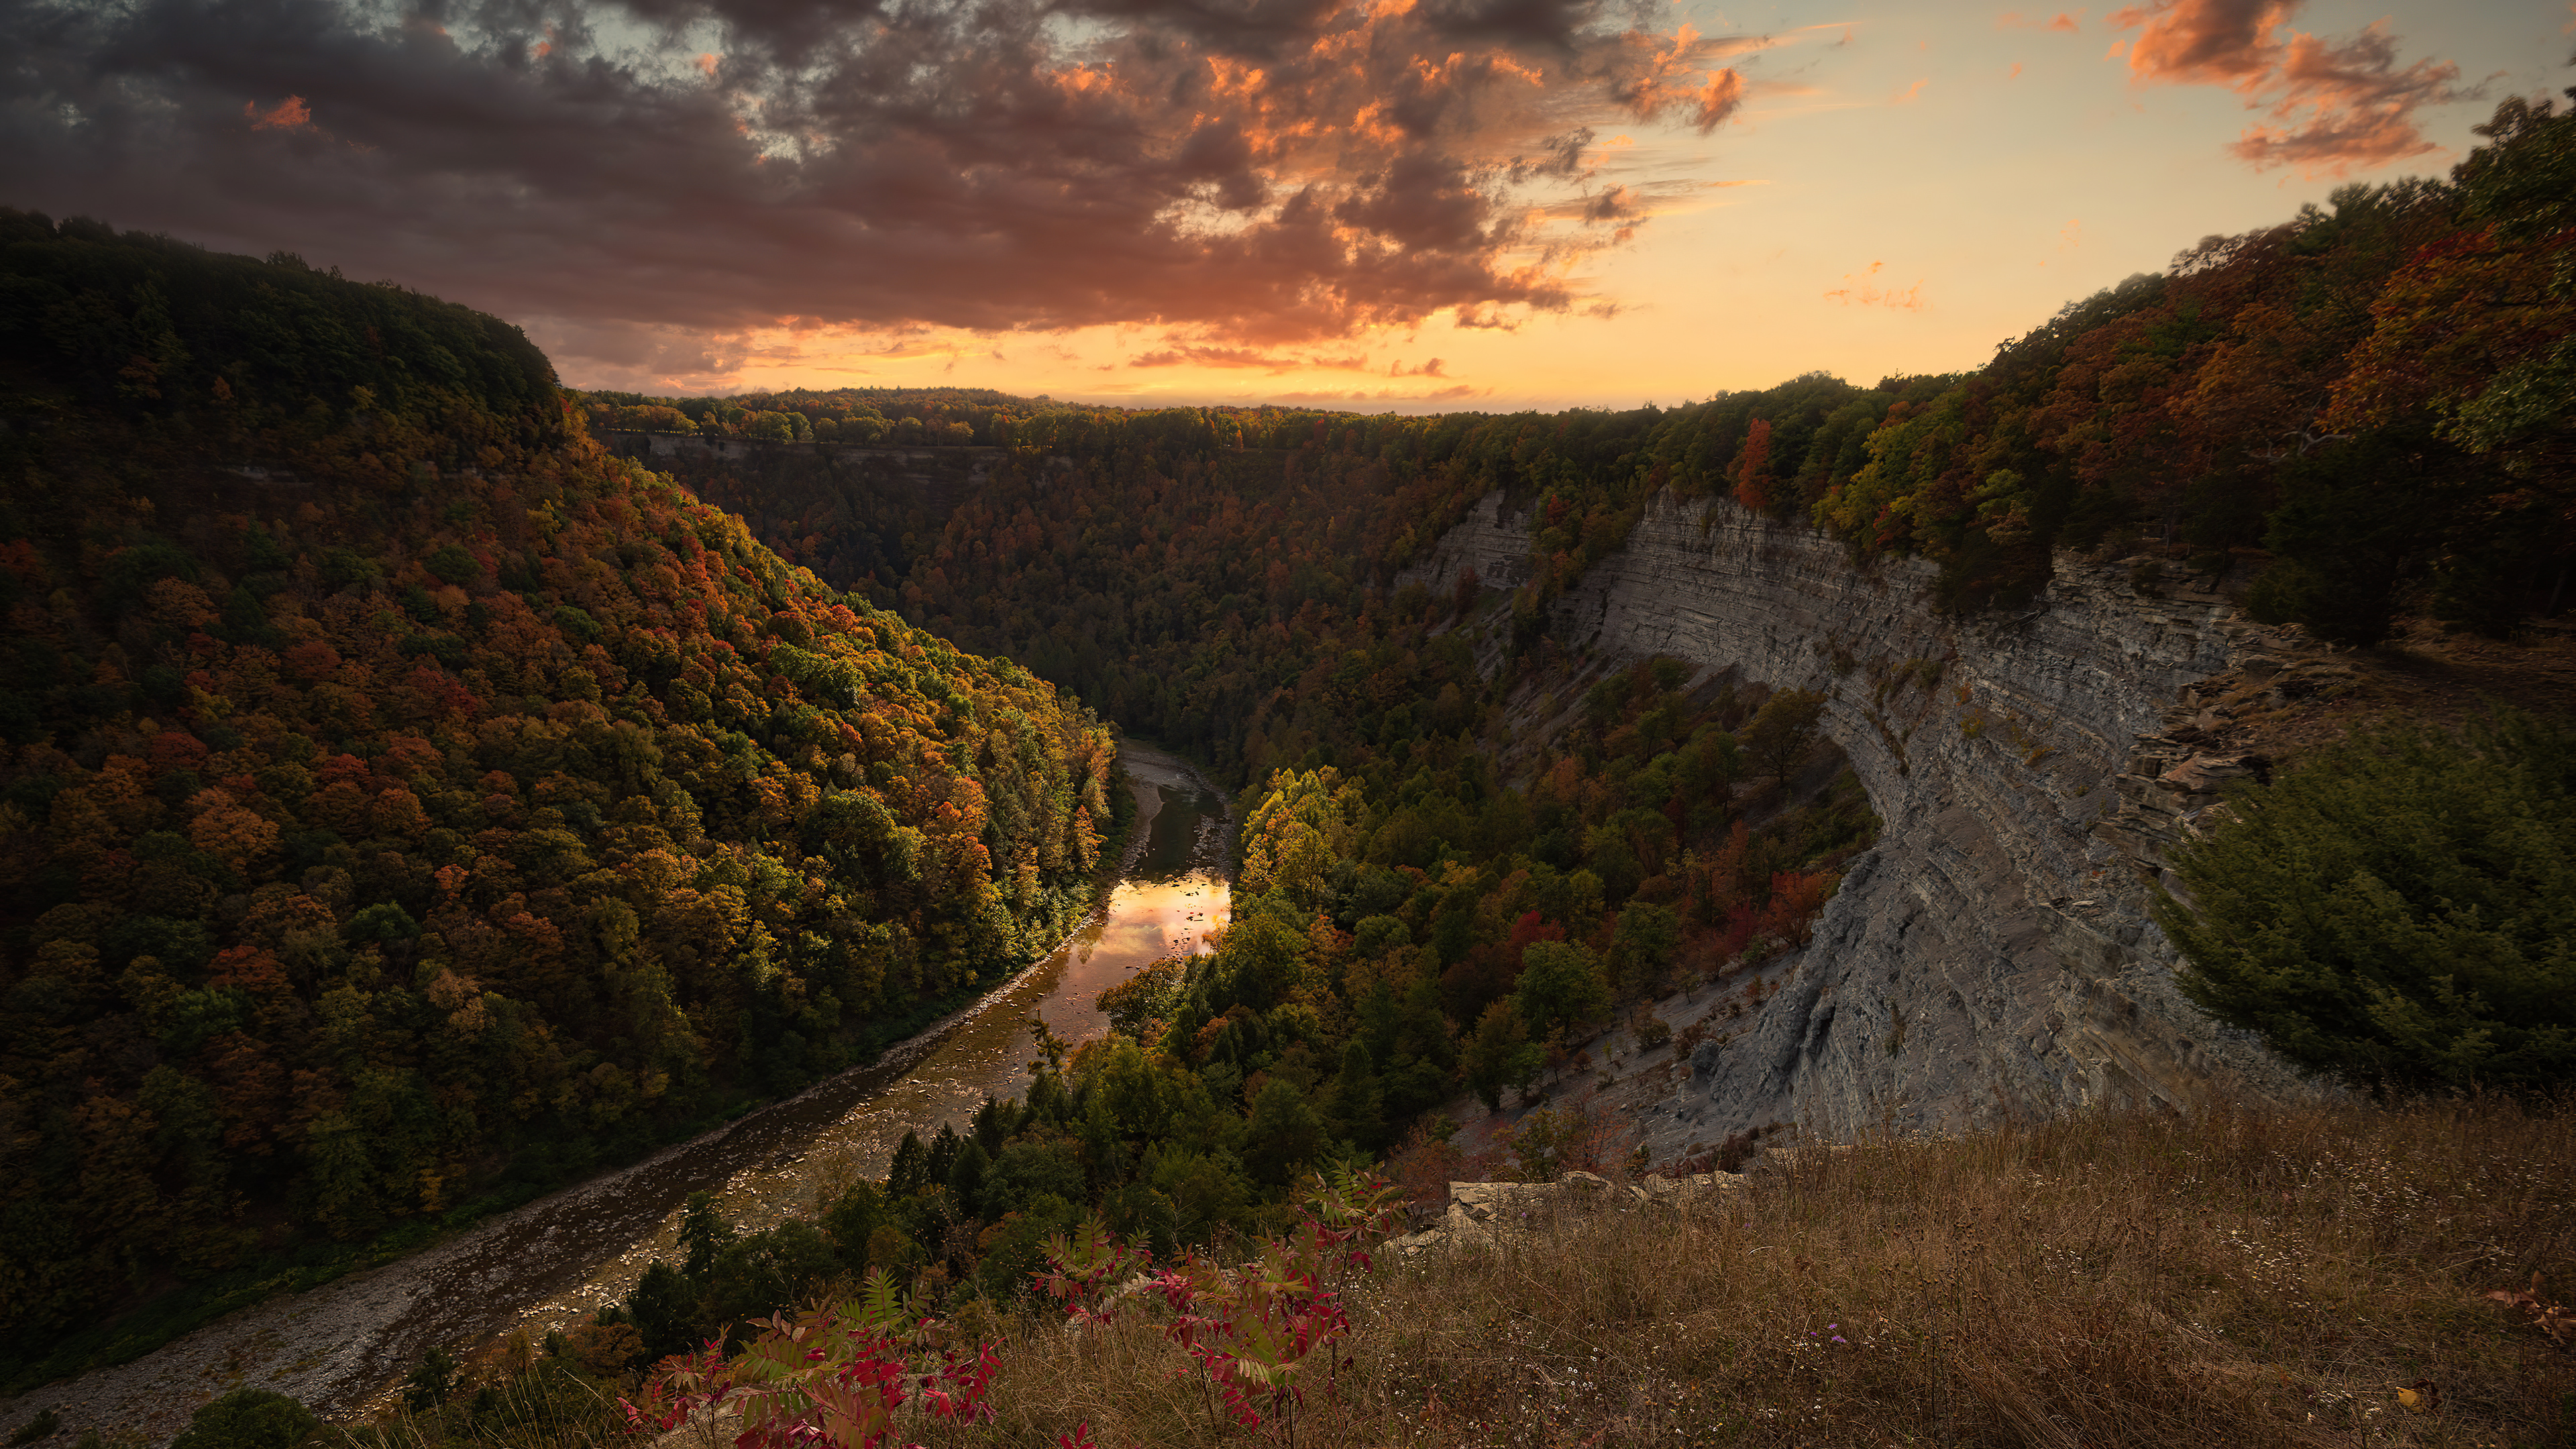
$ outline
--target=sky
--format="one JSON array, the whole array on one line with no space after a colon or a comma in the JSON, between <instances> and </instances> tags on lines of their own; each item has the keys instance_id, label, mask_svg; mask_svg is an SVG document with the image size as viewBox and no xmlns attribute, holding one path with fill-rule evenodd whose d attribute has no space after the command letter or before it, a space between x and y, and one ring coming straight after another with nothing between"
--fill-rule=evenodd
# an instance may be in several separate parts
<instances>
[{"instance_id":1,"label":"sky","mask_svg":"<svg viewBox=\"0 0 2576 1449\"><path fill-rule=\"evenodd\" d=\"M2575 85L2576 5L2567 0L2171 0L2080 9L1926 0L245 0L0 0L0 203L400 282L521 324L572 386L683 395L797 386L967 386L1141 406L1271 402L1405 412L1676 404L1822 370L1854 380L1970 369L2072 300L2168 261L2201 238L2279 224L2340 186L2446 173L2500 99Z\"/></svg>"}]
</instances>

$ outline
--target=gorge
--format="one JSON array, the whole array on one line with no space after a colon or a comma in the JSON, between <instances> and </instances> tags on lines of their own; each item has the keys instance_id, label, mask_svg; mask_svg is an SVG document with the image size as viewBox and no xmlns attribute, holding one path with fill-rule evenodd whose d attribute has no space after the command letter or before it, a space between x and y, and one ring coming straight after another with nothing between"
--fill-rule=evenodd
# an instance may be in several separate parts
<instances>
[{"instance_id":1,"label":"gorge","mask_svg":"<svg viewBox=\"0 0 2576 1449\"><path fill-rule=\"evenodd\" d=\"M1765 520L1724 499L1683 502L1656 499L1625 544L1552 605L1546 627L1556 639L1610 659L1661 654L1777 687L1826 691L1825 731L1851 760L1885 826L1878 845L1851 868L1781 988L1730 1044L1698 1046L1684 1087L1649 1140L1665 1145L1785 1120L1834 1141L1879 1125L1951 1131L2094 1106L2186 1108L2209 1099L2289 1101L2316 1089L2257 1042L2206 1020L2170 984L2178 957L2145 912L2164 846L2189 824L2165 775L2176 747L2158 739L2185 688L2281 644L2224 598L2198 589L2149 594L2128 581L2129 565L2060 554L2048 587L2009 616L1944 616L1931 605L1932 568L1916 560L1856 561L1846 547L1809 529ZM1526 520L1491 494L1406 578L1446 594L1468 570L1493 587L1523 583L1531 550Z\"/></svg>"},{"instance_id":2,"label":"gorge","mask_svg":"<svg viewBox=\"0 0 2576 1449\"><path fill-rule=\"evenodd\" d=\"M2563 772L2493 768L2472 829L2410 796L2447 876L2404 841L2329 881L2377 890L2380 965L2290 978L2358 1049L2320 1052L2296 1013L2203 1015L2213 954L2163 893L2208 886L2188 846L2383 714L2459 729L2493 700L2564 718L2576 695L2558 603L2565 418L2473 435L2431 420L2476 379L2411 412L2381 404L2413 375L2387 308L2423 238L2474 222L2446 192L2356 192L2073 305L1972 373L1852 384L1822 373L1669 409L1376 417L1295 406L1126 409L974 390L853 388L674 399L567 389L517 328L413 292L100 226L0 211L15 310L0 314L0 596L12 635L0 673L0 1311L11 1430L49 1401L175 1428L170 1400L277 1384L335 1414L375 1405L432 1439L481 1434L502 1396L595 1416L677 1353L741 1349L770 1313L869 1284L873 1312L1027 1316L1047 1269L1115 1237L1162 1260L1286 1236L1375 1169L1427 1203L1453 1178L1731 1169L1753 1130L1977 1154L2032 1123L2114 1122L2149 1136L2250 1114L2370 1112L2315 1068L2462 1088L2546 1085L2565 1059ZM1120 886L1058 989L1019 974L1080 921L1131 804L1135 846L1220 873ZM2297 358L2302 388L2217 405L2255 354ZM954 1071L915 1032L975 998ZM2314 832L2380 851L2372 799ZM2562 731L2515 723L2514 748L2576 757ZM2348 390L2333 436L2277 441Z\"/></svg>"}]
</instances>

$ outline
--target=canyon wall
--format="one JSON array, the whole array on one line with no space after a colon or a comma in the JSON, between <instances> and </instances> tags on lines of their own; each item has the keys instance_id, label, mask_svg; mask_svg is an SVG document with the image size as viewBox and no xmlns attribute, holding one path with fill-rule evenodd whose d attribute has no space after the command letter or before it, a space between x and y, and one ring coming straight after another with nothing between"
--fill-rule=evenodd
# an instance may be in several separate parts
<instances>
[{"instance_id":1,"label":"canyon wall","mask_svg":"<svg viewBox=\"0 0 2576 1449\"><path fill-rule=\"evenodd\" d=\"M1552 607L1551 634L1599 659L1667 654L1773 686L1828 692L1824 729L1847 754L1885 825L1879 846L1854 862L1806 948L1765 968L1777 992L1691 1053L1687 1077L1644 1125L1657 1154L1779 1119L1837 1138L1876 1125L1945 1131L2094 1104L2192 1106L2214 1098L2284 1100L2315 1090L2250 1037L2209 1023L2180 998L2171 980L2177 956L2145 909L2161 852L2247 763L2194 751L2189 690L2216 675L2277 667L2296 641L2276 638L2209 593L2142 593L2125 568L2062 555L2042 597L2012 613L1954 618L1932 608L1933 566L1910 558L1855 564L1845 547L1809 528L1774 524L1725 500L1682 502L1659 496L1626 544ZM1528 530L1493 494L1406 578L1444 592L1471 566L1487 585L1514 587L1527 576Z\"/></svg>"}]
</instances>

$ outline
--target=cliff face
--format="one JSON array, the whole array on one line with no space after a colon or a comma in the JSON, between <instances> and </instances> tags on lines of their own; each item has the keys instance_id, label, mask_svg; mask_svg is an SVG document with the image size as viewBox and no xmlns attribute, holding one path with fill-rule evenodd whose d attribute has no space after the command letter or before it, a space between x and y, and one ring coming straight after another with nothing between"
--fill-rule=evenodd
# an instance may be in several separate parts
<instances>
[{"instance_id":1,"label":"cliff face","mask_svg":"<svg viewBox=\"0 0 2576 1449\"><path fill-rule=\"evenodd\" d=\"M2176 955L2144 910L2158 855L2226 777L2260 765L2194 751L2185 689L2283 646L2211 594L2148 595L2129 585L2126 570L2061 556L2056 580L2036 604L2008 617L1944 618L1932 610L1932 566L1908 559L1855 567L1843 546L1810 529L1773 524L1724 500L1678 504L1666 495L1617 553L1556 604L1549 628L1562 643L1614 657L1664 653L1774 686L1827 691L1826 732L1845 750L1886 826L1879 846L1854 863L1807 949L1766 969L1777 993L1690 1056L1687 1077L1645 1126L1658 1153L1780 1118L1835 1137L1878 1123L1946 1130L2095 1103L2190 1105L2207 1097L2284 1098L2308 1091L2294 1072L2251 1040L2199 1018L2171 985ZM1468 566L1487 584L1516 585L1526 574L1527 531L1492 495L1410 576L1443 590Z\"/></svg>"}]
</instances>

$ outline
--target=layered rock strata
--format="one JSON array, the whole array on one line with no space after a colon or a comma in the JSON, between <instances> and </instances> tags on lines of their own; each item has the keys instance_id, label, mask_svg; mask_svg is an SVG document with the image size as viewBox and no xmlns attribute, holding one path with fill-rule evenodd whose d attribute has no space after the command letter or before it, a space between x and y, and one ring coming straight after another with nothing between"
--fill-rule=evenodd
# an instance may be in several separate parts
<instances>
[{"instance_id":1,"label":"layered rock strata","mask_svg":"<svg viewBox=\"0 0 2576 1449\"><path fill-rule=\"evenodd\" d=\"M2214 680L2247 663L2281 672L2301 642L2272 636L2211 593L2138 588L2127 568L2061 555L2053 582L2033 604L2005 615L1941 616L1932 605L1933 566L1905 558L1857 564L1843 546L1808 528L1775 524L1723 500L1684 503L1659 497L1625 545L1552 606L1551 634L1601 659L1666 654L1772 686L1826 691L1824 729L1847 755L1885 825L1879 846L1854 862L1806 948L1764 968L1772 994L1689 1056L1687 1077L1643 1126L1660 1156L1774 1120L1837 1139L1877 1126L1948 1131L2097 1104L2190 1107L2214 1098L2286 1100L2314 1089L2249 1037L2217 1027L2182 1001L2171 980L2177 957L2146 911L2163 852L2212 803L2225 779L2263 764L2223 750L2200 719ZM1494 494L1408 578L1445 591L1470 567L1486 584L1509 588L1526 577L1528 531Z\"/></svg>"}]
</instances>

